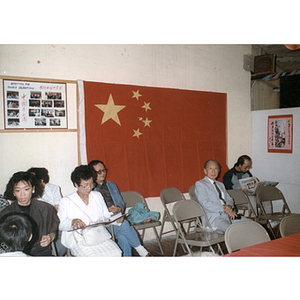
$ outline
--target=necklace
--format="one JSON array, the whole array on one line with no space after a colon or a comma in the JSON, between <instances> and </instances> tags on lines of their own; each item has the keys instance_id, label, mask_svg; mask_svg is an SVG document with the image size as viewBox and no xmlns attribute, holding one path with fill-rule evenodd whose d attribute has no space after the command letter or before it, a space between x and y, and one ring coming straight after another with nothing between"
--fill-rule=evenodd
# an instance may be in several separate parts
<instances>
[{"instance_id":1,"label":"necklace","mask_svg":"<svg viewBox=\"0 0 300 300\"><path fill-rule=\"evenodd\" d=\"M88 205L89 200L88 202L88 200L84 200L82 199L85 204Z\"/></svg>"}]
</instances>

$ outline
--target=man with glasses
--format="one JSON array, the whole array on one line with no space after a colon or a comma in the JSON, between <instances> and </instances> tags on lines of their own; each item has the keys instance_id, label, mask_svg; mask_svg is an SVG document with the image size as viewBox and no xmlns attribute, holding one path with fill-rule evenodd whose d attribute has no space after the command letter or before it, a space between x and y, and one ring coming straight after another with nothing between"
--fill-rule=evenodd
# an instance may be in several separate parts
<instances>
[{"instance_id":1,"label":"man with glasses","mask_svg":"<svg viewBox=\"0 0 300 300\"><path fill-rule=\"evenodd\" d=\"M237 189L241 189L241 185L239 181L239 179L250 178L248 177L253 177L252 172L251 174L250 170L252 167L252 159L247 155L241 155L237 160L237 161L232 168L225 173L223 177L223 182L225 186L226 190ZM255 194L250 195L249 193L248 197L256 214L258 214L258 202ZM271 213L272 211L272 207L271 202L264 202L263 204L264 208L267 213ZM258 179L256 178L255 177L256 184L258 183Z\"/></svg>"},{"instance_id":2,"label":"man with glasses","mask_svg":"<svg viewBox=\"0 0 300 300\"><path fill-rule=\"evenodd\" d=\"M243 155L238 158L238 159L236 163L234 164L233 168L226 172L223 177L223 182L227 190L236 189L241 189L241 185L239 181L239 179L250 178L248 177L253 177L250 171L248 170L250 170L252 166L252 162L251 158L247 155Z\"/></svg>"},{"instance_id":3,"label":"man with glasses","mask_svg":"<svg viewBox=\"0 0 300 300\"><path fill-rule=\"evenodd\" d=\"M117 186L114 182L108 181L106 180L107 172L108 171L103 162L99 160L94 160L89 163L89 167L93 168L97 174L96 187L95 185L94 191L97 191L101 193L104 199L109 211L115 214L120 213L125 213L125 204ZM117 225L113 225L113 229L118 243L123 252L123 256L132 256L132 247L136 250L140 256L152 256L141 244L137 233L133 227L129 223L129 222L123 218L118 219L119 226ZM109 226L107 230L110 230Z\"/></svg>"}]
</instances>

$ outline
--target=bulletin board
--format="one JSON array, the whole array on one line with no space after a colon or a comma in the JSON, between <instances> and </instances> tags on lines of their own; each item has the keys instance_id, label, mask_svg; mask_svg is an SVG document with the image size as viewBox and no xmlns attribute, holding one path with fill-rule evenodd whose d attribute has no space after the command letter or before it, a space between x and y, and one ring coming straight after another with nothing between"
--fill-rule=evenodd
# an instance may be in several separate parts
<instances>
[{"instance_id":1,"label":"bulletin board","mask_svg":"<svg viewBox=\"0 0 300 300\"><path fill-rule=\"evenodd\" d=\"M5 129L64 129L68 128L67 117L67 106L66 83L45 82L10 80L3 80L4 117L5 121L4 125Z\"/></svg>"}]
</instances>

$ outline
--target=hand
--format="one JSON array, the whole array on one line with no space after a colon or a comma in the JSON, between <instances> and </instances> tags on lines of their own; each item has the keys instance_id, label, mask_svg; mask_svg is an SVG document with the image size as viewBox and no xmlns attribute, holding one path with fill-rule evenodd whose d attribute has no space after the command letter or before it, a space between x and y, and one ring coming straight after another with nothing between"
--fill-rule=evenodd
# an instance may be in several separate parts
<instances>
[{"instance_id":1,"label":"hand","mask_svg":"<svg viewBox=\"0 0 300 300\"><path fill-rule=\"evenodd\" d=\"M41 247L45 247L49 245L50 244L52 240L50 234L42 236L42 238L40 242Z\"/></svg>"},{"instance_id":2,"label":"hand","mask_svg":"<svg viewBox=\"0 0 300 300\"><path fill-rule=\"evenodd\" d=\"M235 219L235 217L237 217L236 213L234 213L233 209L232 211L232 206L230 205L225 205L224 208L224 212L228 214L231 219Z\"/></svg>"},{"instance_id":3,"label":"hand","mask_svg":"<svg viewBox=\"0 0 300 300\"><path fill-rule=\"evenodd\" d=\"M122 211L121 207L116 206L112 205L112 206L108 208L109 212L112 212L114 215Z\"/></svg>"},{"instance_id":4,"label":"hand","mask_svg":"<svg viewBox=\"0 0 300 300\"><path fill-rule=\"evenodd\" d=\"M116 220L117 223L122 223L124 221L124 217L122 217Z\"/></svg>"},{"instance_id":5,"label":"hand","mask_svg":"<svg viewBox=\"0 0 300 300\"><path fill-rule=\"evenodd\" d=\"M73 229L76 229L81 228L86 226L86 224L80 219L73 219L72 221L72 225L71 223Z\"/></svg>"}]
</instances>

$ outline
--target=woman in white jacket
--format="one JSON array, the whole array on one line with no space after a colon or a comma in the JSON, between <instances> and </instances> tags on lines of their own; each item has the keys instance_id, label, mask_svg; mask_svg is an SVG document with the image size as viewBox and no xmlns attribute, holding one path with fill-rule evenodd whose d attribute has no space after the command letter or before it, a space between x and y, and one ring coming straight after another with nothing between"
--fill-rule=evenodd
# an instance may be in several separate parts
<instances>
[{"instance_id":1,"label":"woman in white jacket","mask_svg":"<svg viewBox=\"0 0 300 300\"><path fill-rule=\"evenodd\" d=\"M77 191L70 195L61 199L58 211L60 222L59 228L62 232L62 244L68 248L69 248L73 256L121 256L122 252L116 243L110 238L99 244L91 246L86 245L82 236L80 228L82 228L91 223L105 218L109 218L111 214L108 210L103 198L101 194L93 191L95 179L93 170L86 165L82 165L75 168L71 175L71 179ZM80 229L78 230L68 231L72 229Z\"/></svg>"}]
</instances>

